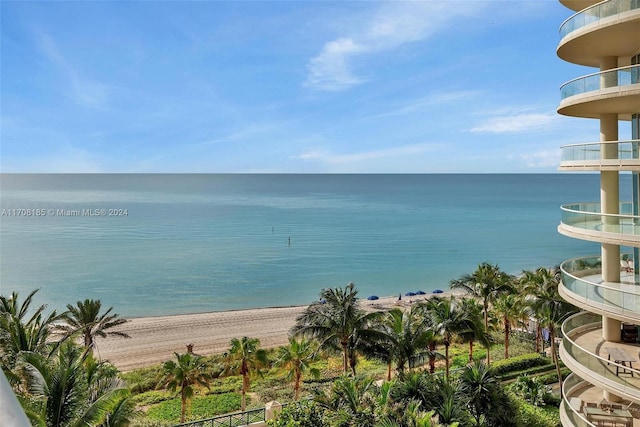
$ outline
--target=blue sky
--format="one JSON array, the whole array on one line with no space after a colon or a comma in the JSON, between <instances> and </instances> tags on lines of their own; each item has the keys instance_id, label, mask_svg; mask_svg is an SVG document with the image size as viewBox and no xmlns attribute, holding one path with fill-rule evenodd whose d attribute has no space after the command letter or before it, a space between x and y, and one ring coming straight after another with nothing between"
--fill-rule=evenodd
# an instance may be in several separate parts
<instances>
[{"instance_id":1,"label":"blue sky","mask_svg":"<svg viewBox=\"0 0 640 427\"><path fill-rule=\"evenodd\" d=\"M562 144L596 141L598 137L597 121L569 118L556 115L560 84L593 71L560 61L555 55L559 24L573 13L554 0L452 1L408 2L342 1L175 1L1 2L1 167L3 172L220 172L345 173L556 172Z\"/></svg>"}]
</instances>

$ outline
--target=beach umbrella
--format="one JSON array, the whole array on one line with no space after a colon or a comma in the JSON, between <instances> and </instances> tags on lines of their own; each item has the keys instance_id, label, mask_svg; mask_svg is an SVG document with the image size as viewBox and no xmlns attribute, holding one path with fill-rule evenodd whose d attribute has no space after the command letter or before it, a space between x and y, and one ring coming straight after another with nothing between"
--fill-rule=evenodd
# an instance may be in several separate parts
<instances>
[{"instance_id":1,"label":"beach umbrella","mask_svg":"<svg viewBox=\"0 0 640 427\"><path fill-rule=\"evenodd\" d=\"M405 293L405 296L413 296L417 295L413 292L409 292Z\"/></svg>"},{"instance_id":2,"label":"beach umbrella","mask_svg":"<svg viewBox=\"0 0 640 427\"><path fill-rule=\"evenodd\" d=\"M431 292L434 294L439 294L443 293L443 291L439 289L436 289Z\"/></svg>"},{"instance_id":3,"label":"beach umbrella","mask_svg":"<svg viewBox=\"0 0 640 427\"><path fill-rule=\"evenodd\" d=\"M375 295L370 295L372 296L367 297L367 300L378 300L379 298L379 297Z\"/></svg>"},{"instance_id":4,"label":"beach umbrella","mask_svg":"<svg viewBox=\"0 0 640 427\"><path fill-rule=\"evenodd\" d=\"M425 291L419 290L414 294L419 295L424 295L427 293L423 292Z\"/></svg>"}]
</instances>

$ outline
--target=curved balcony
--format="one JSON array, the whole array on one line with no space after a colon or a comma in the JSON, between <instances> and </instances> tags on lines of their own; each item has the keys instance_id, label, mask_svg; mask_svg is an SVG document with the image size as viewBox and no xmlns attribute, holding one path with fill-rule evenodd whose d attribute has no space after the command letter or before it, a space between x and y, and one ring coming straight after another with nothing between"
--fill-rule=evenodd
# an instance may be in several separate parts
<instances>
[{"instance_id":1,"label":"curved balcony","mask_svg":"<svg viewBox=\"0 0 640 427\"><path fill-rule=\"evenodd\" d=\"M560 405L560 421L563 426L590 427L595 425L587 419L584 413L584 407L589 403L600 406L603 399L603 390L591 384L572 372L562 383L562 401ZM622 405L625 410L629 411L634 418L632 427L640 427L640 419L637 418L640 412L640 405L630 400L624 400L617 403Z\"/></svg>"},{"instance_id":2,"label":"curved balcony","mask_svg":"<svg viewBox=\"0 0 640 427\"><path fill-rule=\"evenodd\" d=\"M640 215L632 215L633 209L631 202L620 202L619 214L611 214L601 213L601 203L586 203L570 204L561 206L561 224L557 227L560 234L583 240L627 246L640 246Z\"/></svg>"},{"instance_id":3,"label":"curved balcony","mask_svg":"<svg viewBox=\"0 0 640 427\"><path fill-rule=\"evenodd\" d=\"M560 408L560 420L563 426L588 427L595 427L595 425L589 422L581 411L581 405L576 405L574 398L578 398L585 388L591 387L592 386L576 374L572 373L562 382L562 395L563 399Z\"/></svg>"},{"instance_id":4,"label":"curved balcony","mask_svg":"<svg viewBox=\"0 0 640 427\"><path fill-rule=\"evenodd\" d=\"M640 287L634 283L633 273L627 272L621 272L621 281L617 283L611 282L602 282L601 256L594 256L567 260L560 265L562 279L558 289L561 296L569 302L590 312L608 316L622 321L640 324Z\"/></svg>"},{"instance_id":5,"label":"curved balcony","mask_svg":"<svg viewBox=\"0 0 640 427\"><path fill-rule=\"evenodd\" d=\"M601 2L603 0L558 0L562 5L572 10L577 12L582 10L588 7Z\"/></svg>"},{"instance_id":6,"label":"curved balcony","mask_svg":"<svg viewBox=\"0 0 640 427\"><path fill-rule=\"evenodd\" d=\"M619 120L631 120L631 114L636 113L640 102L640 65L634 65L586 75L572 80L561 86L561 101L558 109L558 113L569 116L597 118L606 113L618 114Z\"/></svg>"},{"instance_id":7,"label":"curved balcony","mask_svg":"<svg viewBox=\"0 0 640 427\"><path fill-rule=\"evenodd\" d=\"M639 153L640 145L640 140L627 140L625 141L604 141L566 145L561 147L562 155L560 170L628 171L636 171L640 170L640 157ZM603 158L603 152L606 148L617 152L617 158Z\"/></svg>"},{"instance_id":8,"label":"curved balcony","mask_svg":"<svg viewBox=\"0 0 640 427\"><path fill-rule=\"evenodd\" d=\"M562 360L569 369L595 386L620 397L636 402L640 402L640 370L615 363L607 357L607 348L627 348L637 356L637 347L616 343L603 341L601 337L601 317L589 312L582 312L569 317L562 325L563 338L560 348L560 355Z\"/></svg>"},{"instance_id":9,"label":"curved balcony","mask_svg":"<svg viewBox=\"0 0 640 427\"><path fill-rule=\"evenodd\" d=\"M559 32L562 39L570 33L590 24L595 23L603 19L607 18L640 8L640 3L636 0L611 0L598 3L584 9L573 15L564 21L561 25Z\"/></svg>"},{"instance_id":10,"label":"curved balcony","mask_svg":"<svg viewBox=\"0 0 640 427\"><path fill-rule=\"evenodd\" d=\"M570 17L562 23L559 30L561 39L557 49L558 56L565 61L587 66L599 67L601 58L611 56L622 58L630 58L637 50L637 39L636 34L640 33L640 5L638 0L608 0L597 3L591 2L583 2L582 7L588 6ZM576 10L580 3L572 2L570 9ZM619 65L629 65L630 61Z\"/></svg>"}]
</instances>

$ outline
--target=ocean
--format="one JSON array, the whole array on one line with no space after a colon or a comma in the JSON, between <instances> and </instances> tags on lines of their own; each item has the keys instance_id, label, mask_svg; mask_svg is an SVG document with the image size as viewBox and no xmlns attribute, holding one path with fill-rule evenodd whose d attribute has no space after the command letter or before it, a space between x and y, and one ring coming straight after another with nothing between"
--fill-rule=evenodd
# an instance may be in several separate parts
<instances>
[{"instance_id":1,"label":"ocean","mask_svg":"<svg viewBox=\"0 0 640 427\"><path fill-rule=\"evenodd\" d=\"M32 289L41 288L34 303L48 303L50 308L60 309L81 299L96 298L122 316L133 317L307 304L317 299L321 289L354 282L362 298L372 295L386 296L420 290L448 289L450 280L474 271L480 262L490 262L513 274L540 266L551 267L570 257L600 253L598 244L569 239L557 233L561 204L599 200L598 174L521 174L363 175L121 174L1 174L0 185L0 291L5 296L16 290L24 298Z\"/></svg>"}]
</instances>

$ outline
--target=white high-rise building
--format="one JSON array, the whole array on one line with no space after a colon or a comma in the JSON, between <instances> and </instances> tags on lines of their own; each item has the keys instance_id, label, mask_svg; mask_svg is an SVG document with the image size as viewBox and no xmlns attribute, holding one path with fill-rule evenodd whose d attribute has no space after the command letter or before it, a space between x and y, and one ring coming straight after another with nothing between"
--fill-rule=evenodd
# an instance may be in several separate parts
<instances>
[{"instance_id":1,"label":"white high-rise building","mask_svg":"<svg viewBox=\"0 0 640 427\"><path fill-rule=\"evenodd\" d=\"M639 343L640 307L640 16L640 0L560 0L561 4L576 12L560 26L560 41L556 52L563 61L594 68L592 72L565 83L562 88L558 114L599 121L600 135L592 140L562 147L561 171L594 171L600 174L600 201L579 201L562 206L562 220L557 230L565 236L600 243L600 254L579 254L562 264L562 282L559 289L561 297L584 310L563 322L563 339L560 348L561 359L572 372L563 385L564 397L560 412L563 426L594 426L605 420L612 425L631 425L624 412L630 409L633 415L640 416L640 383L640 347ZM585 409L588 404L623 405L618 412L598 414L600 408ZM626 133L631 126L631 140L620 140L619 133ZM632 424L640 426L640 419L634 419Z\"/></svg>"}]
</instances>

